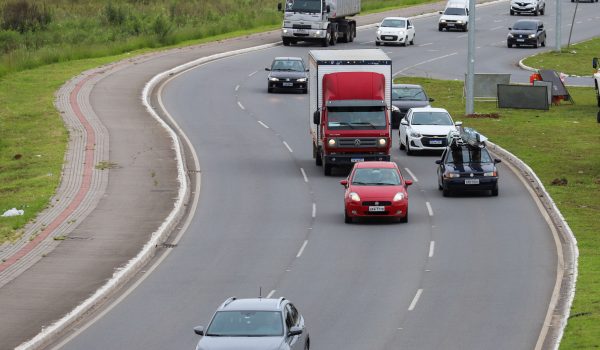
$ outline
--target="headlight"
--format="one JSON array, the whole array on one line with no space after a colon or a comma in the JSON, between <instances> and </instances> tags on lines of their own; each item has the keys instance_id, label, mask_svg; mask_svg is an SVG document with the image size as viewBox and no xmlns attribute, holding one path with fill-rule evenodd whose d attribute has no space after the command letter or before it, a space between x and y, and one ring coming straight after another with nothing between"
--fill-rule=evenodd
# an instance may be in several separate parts
<instances>
[{"instance_id":1,"label":"headlight","mask_svg":"<svg viewBox=\"0 0 600 350\"><path fill-rule=\"evenodd\" d=\"M458 20L457 19L457 24L462 24L463 22L464 21Z\"/></svg>"},{"instance_id":2,"label":"headlight","mask_svg":"<svg viewBox=\"0 0 600 350\"><path fill-rule=\"evenodd\" d=\"M275 82L279 81L279 79L274 77L269 77L269 79L268 77L269 81Z\"/></svg>"},{"instance_id":3,"label":"headlight","mask_svg":"<svg viewBox=\"0 0 600 350\"><path fill-rule=\"evenodd\" d=\"M513 34L509 33L508 36L508 38L512 38L515 36Z\"/></svg>"},{"instance_id":4,"label":"headlight","mask_svg":"<svg viewBox=\"0 0 600 350\"><path fill-rule=\"evenodd\" d=\"M320 36L321 35L321 31L319 30L318 29L315 33L315 36Z\"/></svg>"},{"instance_id":5,"label":"headlight","mask_svg":"<svg viewBox=\"0 0 600 350\"><path fill-rule=\"evenodd\" d=\"M410 134L411 137L416 138L421 138L421 134L420 133L415 131L411 131Z\"/></svg>"},{"instance_id":6,"label":"headlight","mask_svg":"<svg viewBox=\"0 0 600 350\"><path fill-rule=\"evenodd\" d=\"M383 147L386 146L387 142L387 140L383 138L380 138L378 141L378 143L379 147Z\"/></svg>"},{"instance_id":7,"label":"headlight","mask_svg":"<svg viewBox=\"0 0 600 350\"><path fill-rule=\"evenodd\" d=\"M532 39L536 37L536 34L531 34L527 37L531 39Z\"/></svg>"},{"instance_id":8,"label":"headlight","mask_svg":"<svg viewBox=\"0 0 600 350\"><path fill-rule=\"evenodd\" d=\"M440 23L446 23L446 20L442 19L441 18Z\"/></svg>"},{"instance_id":9,"label":"headlight","mask_svg":"<svg viewBox=\"0 0 600 350\"><path fill-rule=\"evenodd\" d=\"M354 192L351 192L349 195L350 200L356 202L360 202L360 198L358 194Z\"/></svg>"},{"instance_id":10,"label":"headlight","mask_svg":"<svg viewBox=\"0 0 600 350\"><path fill-rule=\"evenodd\" d=\"M497 176L497 172L495 171L491 172L486 172L482 175L488 177L493 177Z\"/></svg>"},{"instance_id":11,"label":"headlight","mask_svg":"<svg viewBox=\"0 0 600 350\"><path fill-rule=\"evenodd\" d=\"M334 139L329 139L328 141L328 145L331 147L335 147L336 145L336 140Z\"/></svg>"},{"instance_id":12,"label":"headlight","mask_svg":"<svg viewBox=\"0 0 600 350\"><path fill-rule=\"evenodd\" d=\"M301 78L297 79L297 82L306 82L307 80L307 78Z\"/></svg>"},{"instance_id":13,"label":"headlight","mask_svg":"<svg viewBox=\"0 0 600 350\"><path fill-rule=\"evenodd\" d=\"M449 178L459 178L460 176L460 174L458 173L454 173L448 172L450 173L446 173L445 172L444 177Z\"/></svg>"},{"instance_id":14,"label":"headlight","mask_svg":"<svg viewBox=\"0 0 600 350\"><path fill-rule=\"evenodd\" d=\"M381 34L381 30L377 30L376 33L378 36Z\"/></svg>"},{"instance_id":15,"label":"headlight","mask_svg":"<svg viewBox=\"0 0 600 350\"><path fill-rule=\"evenodd\" d=\"M396 202L401 201L405 199L405 194L403 192L399 192L394 196L393 201Z\"/></svg>"},{"instance_id":16,"label":"headlight","mask_svg":"<svg viewBox=\"0 0 600 350\"><path fill-rule=\"evenodd\" d=\"M282 30L284 34L287 34L288 32L288 30L286 29L284 29Z\"/></svg>"}]
</instances>

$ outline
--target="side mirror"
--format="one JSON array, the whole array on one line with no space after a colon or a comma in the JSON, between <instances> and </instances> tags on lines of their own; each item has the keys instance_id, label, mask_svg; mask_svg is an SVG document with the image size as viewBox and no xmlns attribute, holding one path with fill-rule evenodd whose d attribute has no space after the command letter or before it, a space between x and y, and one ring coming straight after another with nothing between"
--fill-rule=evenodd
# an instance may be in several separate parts
<instances>
[{"instance_id":1,"label":"side mirror","mask_svg":"<svg viewBox=\"0 0 600 350\"><path fill-rule=\"evenodd\" d=\"M282 3L278 3L277 9L279 10L277 11L283 11Z\"/></svg>"},{"instance_id":2,"label":"side mirror","mask_svg":"<svg viewBox=\"0 0 600 350\"><path fill-rule=\"evenodd\" d=\"M440 158L440 160L436 160L435 163L439 165L443 162L442 161Z\"/></svg>"},{"instance_id":3,"label":"side mirror","mask_svg":"<svg viewBox=\"0 0 600 350\"><path fill-rule=\"evenodd\" d=\"M265 68L265 71L271 71L271 69L269 68Z\"/></svg>"},{"instance_id":4,"label":"side mirror","mask_svg":"<svg viewBox=\"0 0 600 350\"><path fill-rule=\"evenodd\" d=\"M329 13L330 13L331 9L330 10L330 5L326 5L326 12Z\"/></svg>"},{"instance_id":5,"label":"side mirror","mask_svg":"<svg viewBox=\"0 0 600 350\"><path fill-rule=\"evenodd\" d=\"M308 67L306 70L305 68L305 72L309 72L309 71Z\"/></svg>"},{"instance_id":6,"label":"side mirror","mask_svg":"<svg viewBox=\"0 0 600 350\"><path fill-rule=\"evenodd\" d=\"M320 123L320 111L318 110L313 113L313 123L317 125L321 124Z\"/></svg>"},{"instance_id":7,"label":"side mirror","mask_svg":"<svg viewBox=\"0 0 600 350\"><path fill-rule=\"evenodd\" d=\"M436 100L433 98L429 98L429 102L433 102Z\"/></svg>"},{"instance_id":8,"label":"side mirror","mask_svg":"<svg viewBox=\"0 0 600 350\"><path fill-rule=\"evenodd\" d=\"M439 11L439 14L443 14L443 11Z\"/></svg>"},{"instance_id":9,"label":"side mirror","mask_svg":"<svg viewBox=\"0 0 600 350\"><path fill-rule=\"evenodd\" d=\"M344 179L346 180L341 180L340 183L342 186L347 187L348 183L348 180Z\"/></svg>"},{"instance_id":10,"label":"side mirror","mask_svg":"<svg viewBox=\"0 0 600 350\"><path fill-rule=\"evenodd\" d=\"M288 333L288 336L296 336L302 334L303 332L302 328L297 326L293 326L295 327L291 327Z\"/></svg>"},{"instance_id":11,"label":"side mirror","mask_svg":"<svg viewBox=\"0 0 600 350\"><path fill-rule=\"evenodd\" d=\"M494 163L497 164L497 163L501 163L501 160L499 159L494 159Z\"/></svg>"},{"instance_id":12,"label":"side mirror","mask_svg":"<svg viewBox=\"0 0 600 350\"><path fill-rule=\"evenodd\" d=\"M509 27L508 30L512 30L512 27Z\"/></svg>"},{"instance_id":13,"label":"side mirror","mask_svg":"<svg viewBox=\"0 0 600 350\"><path fill-rule=\"evenodd\" d=\"M195 334L203 336L204 334L203 326L196 326L198 327L194 327L194 330Z\"/></svg>"},{"instance_id":14,"label":"side mirror","mask_svg":"<svg viewBox=\"0 0 600 350\"><path fill-rule=\"evenodd\" d=\"M462 121L456 121L455 124L455 126L459 127L462 126L463 122L462 124Z\"/></svg>"},{"instance_id":15,"label":"side mirror","mask_svg":"<svg viewBox=\"0 0 600 350\"><path fill-rule=\"evenodd\" d=\"M598 62L598 58L596 57L594 57L592 61L592 65L594 69L598 69L599 67Z\"/></svg>"},{"instance_id":16,"label":"side mirror","mask_svg":"<svg viewBox=\"0 0 600 350\"><path fill-rule=\"evenodd\" d=\"M376 24L376 27L379 28L380 26L380 24Z\"/></svg>"},{"instance_id":17,"label":"side mirror","mask_svg":"<svg viewBox=\"0 0 600 350\"><path fill-rule=\"evenodd\" d=\"M406 119L406 117L402 119L400 123L402 125L408 125L408 121Z\"/></svg>"},{"instance_id":18,"label":"side mirror","mask_svg":"<svg viewBox=\"0 0 600 350\"><path fill-rule=\"evenodd\" d=\"M411 180L405 180L405 185L408 186L412 185L413 183L413 181Z\"/></svg>"}]
</instances>

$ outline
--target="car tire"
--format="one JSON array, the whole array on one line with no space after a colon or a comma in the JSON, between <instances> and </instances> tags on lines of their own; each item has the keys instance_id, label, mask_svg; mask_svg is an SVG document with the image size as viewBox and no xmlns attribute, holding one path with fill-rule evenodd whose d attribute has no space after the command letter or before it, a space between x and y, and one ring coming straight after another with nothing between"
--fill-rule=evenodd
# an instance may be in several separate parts
<instances>
[{"instance_id":1,"label":"car tire","mask_svg":"<svg viewBox=\"0 0 600 350\"><path fill-rule=\"evenodd\" d=\"M546 47L546 39L544 39L541 44L542 47Z\"/></svg>"},{"instance_id":2,"label":"car tire","mask_svg":"<svg viewBox=\"0 0 600 350\"><path fill-rule=\"evenodd\" d=\"M513 45L509 43L507 43L507 47L510 48L512 48Z\"/></svg>"},{"instance_id":3,"label":"car tire","mask_svg":"<svg viewBox=\"0 0 600 350\"><path fill-rule=\"evenodd\" d=\"M510 15L513 16L515 15L515 12L512 10L510 10Z\"/></svg>"},{"instance_id":4,"label":"car tire","mask_svg":"<svg viewBox=\"0 0 600 350\"><path fill-rule=\"evenodd\" d=\"M491 190L491 195L496 197L497 195L498 197L499 190L498 192L498 188L494 188L496 189Z\"/></svg>"},{"instance_id":5,"label":"car tire","mask_svg":"<svg viewBox=\"0 0 600 350\"><path fill-rule=\"evenodd\" d=\"M440 25L438 28L438 32L439 30L441 32L443 29Z\"/></svg>"},{"instance_id":6,"label":"car tire","mask_svg":"<svg viewBox=\"0 0 600 350\"><path fill-rule=\"evenodd\" d=\"M380 46L381 44L381 43L377 41L375 42L376 46Z\"/></svg>"},{"instance_id":7,"label":"car tire","mask_svg":"<svg viewBox=\"0 0 600 350\"><path fill-rule=\"evenodd\" d=\"M402 142L403 141L399 140L399 148L400 150L404 150L405 148L405 147Z\"/></svg>"},{"instance_id":8,"label":"car tire","mask_svg":"<svg viewBox=\"0 0 600 350\"><path fill-rule=\"evenodd\" d=\"M537 16L539 15L539 8L536 8L535 12L534 10L534 15Z\"/></svg>"},{"instance_id":9,"label":"car tire","mask_svg":"<svg viewBox=\"0 0 600 350\"><path fill-rule=\"evenodd\" d=\"M412 155L413 153L413 152L410 148L410 144L408 140L409 139L406 139L405 144L406 150L406 154L408 155Z\"/></svg>"},{"instance_id":10,"label":"car tire","mask_svg":"<svg viewBox=\"0 0 600 350\"><path fill-rule=\"evenodd\" d=\"M468 22L467 22L464 27L463 30L464 32L468 32L469 28L468 29L469 25Z\"/></svg>"},{"instance_id":11,"label":"car tire","mask_svg":"<svg viewBox=\"0 0 600 350\"><path fill-rule=\"evenodd\" d=\"M407 223L408 221L408 213L405 213L407 214L403 217L399 217L401 218L398 220L400 223Z\"/></svg>"},{"instance_id":12,"label":"car tire","mask_svg":"<svg viewBox=\"0 0 600 350\"><path fill-rule=\"evenodd\" d=\"M303 88L305 89L302 89L302 94L307 94L307 88Z\"/></svg>"},{"instance_id":13,"label":"car tire","mask_svg":"<svg viewBox=\"0 0 600 350\"><path fill-rule=\"evenodd\" d=\"M353 223L353 218L348 215L346 210L344 208L344 222L347 224Z\"/></svg>"},{"instance_id":14,"label":"car tire","mask_svg":"<svg viewBox=\"0 0 600 350\"><path fill-rule=\"evenodd\" d=\"M291 39L283 38L282 41L284 46L290 46L291 41L289 40Z\"/></svg>"},{"instance_id":15,"label":"car tire","mask_svg":"<svg viewBox=\"0 0 600 350\"><path fill-rule=\"evenodd\" d=\"M414 47L415 43L415 39L416 35L413 35L413 37L411 41L410 40L410 45L413 45Z\"/></svg>"},{"instance_id":16,"label":"car tire","mask_svg":"<svg viewBox=\"0 0 600 350\"><path fill-rule=\"evenodd\" d=\"M446 189L443 189L442 191L443 197L450 197L451 193L450 194L450 190Z\"/></svg>"},{"instance_id":17,"label":"car tire","mask_svg":"<svg viewBox=\"0 0 600 350\"><path fill-rule=\"evenodd\" d=\"M536 40L535 44L534 42L533 48L538 48L539 44L539 40Z\"/></svg>"},{"instance_id":18,"label":"car tire","mask_svg":"<svg viewBox=\"0 0 600 350\"><path fill-rule=\"evenodd\" d=\"M273 93L273 88L268 87L270 88L268 88L268 93Z\"/></svg>"},{"instance_id":19,"label":"car tire","mask_svg":"<svg viewBox=\"0 0 600 350\"><path fill-rule=\"evenodd\" d=\"M540 11L540 15L544 15L545 13L545 5Z\"/></svg>"},{"instance_id":20,"label":"car tire","mask_svg":"<svg viewBox=\"0 0 600 350\"><path fill-rule=\"evenodd\" d=\"M403 46L405 46L405 47L409 45L408 40L408 36L406 36L404 41Z\"/></svg>"}]
</instances>

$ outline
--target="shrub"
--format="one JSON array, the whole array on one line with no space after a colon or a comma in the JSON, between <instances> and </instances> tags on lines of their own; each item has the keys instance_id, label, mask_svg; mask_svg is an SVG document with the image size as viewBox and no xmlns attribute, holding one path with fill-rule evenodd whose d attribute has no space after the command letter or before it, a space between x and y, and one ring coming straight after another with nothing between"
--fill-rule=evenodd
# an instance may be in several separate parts
<instances>
[{"instance_id":1,"label":"shrub","mask_svg":"<svg viewBox=\"0 0 600 350\"><path fill-rule=\"evenodd\" d=\"M152 25L152 30L156 35L158 38L160 42L164 42L172 28L171 24L165 16L161 14L159 14L155 19Z\"/></svg>"},{"instance_id":2,"label":"shrub","mask_svg":"<svg viewBox=\"0 0 600 350\"><path fill-rule=\"evenodd\" d=\"M18 32L11 30L5 31L0 31L0 53L5 54L13 51L17 49L21 44L21 37Z\"/></svg>"},{"instance_id":3,"label":"shrub","mask_svg":"<svg viewBox=\"0 0 600 350\"><path fill-rule=\"evenodd\" d=\"M107 22L112 25L122 25L125 21L127 16L124 8L119 6L119 7L114 6L112 3L108 3L105 7L104 12L105 17Z\"/></svg>"},{"instance_id":4,"label":"shrub","mask_svg":"<svg viewBox=\"0 0 600 350\"><path fill-rule=\"evenodd\" d=\"M27 31L35 31L41 29L45 29L51 21L51 15L45 6L41 8L35 3L31 3L27 0L14 0L6 3L2 9L2 29L18 31L18 32L23 33Z\"/></svg>"}]
</instances>

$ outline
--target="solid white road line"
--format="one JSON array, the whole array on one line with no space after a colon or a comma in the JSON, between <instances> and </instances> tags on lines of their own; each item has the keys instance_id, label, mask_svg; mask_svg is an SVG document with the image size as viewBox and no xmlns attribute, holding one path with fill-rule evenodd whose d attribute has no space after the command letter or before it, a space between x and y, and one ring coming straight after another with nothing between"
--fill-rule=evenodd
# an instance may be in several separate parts
<instances>
[{"instance_id":1,"label":"solid white road line","mask_svg":"<svg viewBox=\"0 0 600 350\"><path fill-rule=\"evenodd\" d=\"M489 30L493 31L498 30L504 28L504 26L499 26L497 27L492 28Z\"/></svg>"},{"instance_id":2,"label":"solid white road line","mask_svg":"<svg viewBox=\"0 0 600 350\"><path fill-rule=\"evenodd\" d=\"M413 180L414 182L418 182L418 181L417 177L413 174L409 168L405 168L405 169L409 174Z\"/></svg>"},{"instance_id":3,"label":"solid white road line","mask_svg":"<svg viewBox=\"0 0 600 350\"><path fill-rule=\"evenodd\" d=\"M257 122L264 127L264 128L269 129L269 126L264 123L265 122L259 121Z\"/></svg>"},{"instance_id":4,"label":"solid white road line","mask_svg":"<svg viewBox=\"0 0 600 350\"><path fill-rule=\"evenodd\" d=\"M430 202L426 202L427 209L429 214L429 216L433 216L433 212Z\"/></svg>"},{"instance_id":5,"label":"solid white road line","mask_svg":"<svg viewBox=\"0 0 600 350\"><path fill-rule=\"evenodd\" d=\"M292 148L288 145L286 141L283 141L283 143L287 149L288 149L290 153L294 153L293 152Z\"/></svg>"},{"instance_id":6,"label":"solid white road line","mask_svg":"<svg viewBox=\"0 0 600 350\"><path fill-rule=\"evenodd\" d=\"M316 216L316 203L313 203L312 206L312 218L315 218Z\"/></svg>"},{"instance_id":7,"label":"solid white road line","mask_svg":"<svg viewBox=\"0 0 600 350\"><path fill-rule=\"evenodd\" d=\"M413 311L423 291L423 289L419 289L416 294L411 303L408 309L408 311Z\"/></svg>"},{"instance_id":8,"label":"solid white road line","mask_svg":"<svg viewBox=\"0 0 600 350\"><path fill-rule=\"evenodd\" d=\"M430 242L429 254L429 258L433 257L434 253L435 246L435 242L433 241Z\"/></svg>"},{"instance_id":9,"label":"solid white road line","mask_svg":"<svg viewBox=\"0 0 600 350\"><path fill-rule=\"evenodd\" d=\"M300 168L300 170L303 176L305 182L308 183L308 178L304 169L302 168Z\"/></svg>"},{"instance_id":10,"label":"solid white road line","mask_svg":"<svg viewBox=\"0 0 600 350\"><path fill-rule=\"evenodd\" d=\"M429 46L427 45L431 45L434 43L427 43L423 44L417 45L418 47Z\"/></svg>"},{"instance_id":11,"label":"solid white road line","mask_svg":"<svg viewBox=\"0 0 600 350\"><path fill-rule=\"evenodd\" d=\"M235 90L236 91L238 91L240 87L240 85L236 85Z\"/></svg>"},{"instance_id":12,"label":"solid white road line","mask_svg":"<svg viewBox=\"0 0 600 350\"><path fill-rule=\"evenodd\" d=\"M375 43L375 40L371 41L368 41L360 43L362 45Z\"/></svg>"},{"instance_id":13,"label":"solid white road line","mask_svg":"<svg viewBox=\"0 0 600 350\"><path fill-rule=\"evenodd\" d=\"M259 71L255 71L251 73L247 76L250 77L251 77Z\"/></svg>"},{"instance_id":14,"label":"solid white road line","mask_svg":"<svg viewBox=\"0 0 600 350\"><path fill-rule=\"evenodd\" d=\"M399 71L393 74L395 76L405 71L416 67L421 65L426 64L431 62L449 57L458 54L458 52L454 52L449 54L437 57L427 60L421 62L417 64L407 67L406 67Z\"/></svg>"},{"instance_id":15,"label":"solid white road line","mask_svg":"<svg viewBox=\"0 0 600 350\"><path fill-rule=\"evenodd\" d=\"M457 38L463 38L467 36L468 36L468 34L465 34L457 36Z\"/></svg>"},{"instance_id":16,"label":"solid white road line","mask_svg":"<svg viewBox=\"0 0 600 350\"><path fill-rule=\"evenodd\" d=\"M241 104L242 103L238 101L237 103L239 107L243 110L245 110L245 107Z\"/></svg>"},{"instance_id":17,"label":"solid white road line","mask_svg":"<svg viewBox=\"0 0 600 350\"><path fill-rule=\"evenodd\" d=\"M302 254L308 242L308 240L305 240L298 253L296 257L297 258L301 257Z\"/></svg>"},{"instance_id":18,"label":"solid white road line","mask_svg":"<svg viewBox=\"0 0 600 350\"><path fill-rule=\"evenodd\" d=\"M272 290L266 297L267 299L272 297L276 291L277 290Z\"/></svg>"}]
</instances>

